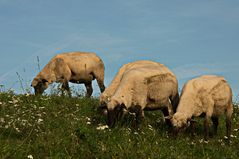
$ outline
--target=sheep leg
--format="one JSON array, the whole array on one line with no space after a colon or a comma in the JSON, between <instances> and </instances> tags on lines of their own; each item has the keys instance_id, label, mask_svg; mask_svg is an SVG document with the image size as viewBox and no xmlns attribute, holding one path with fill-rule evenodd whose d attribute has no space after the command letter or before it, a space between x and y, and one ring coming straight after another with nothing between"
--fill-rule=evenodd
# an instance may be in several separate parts
<instances>
[{"instance_id":1,"label":"sheep leg","mask_svg":"<svg viewBox=\"0 0 239 159\"><path fill-rule=\"evenodd\" d=\"M214 105L214 101L210 98L205 98L203 101L203 105L207 105L206 116L205 115L204 128L204 138L206 141L209 137L209 123L211 119L213 112Z\"/></svg>"},{"instance_id":2,"label":"sheep leg","mask_svg":"<svg viewBox=\"0 0 239 159\"><path fill-rule=\"evenodd\" d=\"M100 70L95 70L93 73L93 75L96 79L98 85L100 89L101 93L103 93L105 89L104 80L104 72L103 72Z\"/></svg>"},{"instance_id":3,"label":"sheep leg","mask_svg":"<svg viewBox=\"0 0 239 159\"><path fill-rule=\"evenodd\" d=\"M227 131L226 129L227 133L226 131L228 139L230 139L231 135L231 126L232 128L231 123L231 118L233 111L233 107L232 102L230 102L227 108L226 113L226 127Z\"/></svg>"},{"instance_id":4,"label":"sheep leg","mask_svg":"<svg viewBox=\"0 0 239 159\"><path fill-rule=\"evenodd\" d=\"M115 110L113 109L108 109L108 115L107 124L109 127L113 127L115 125L116 119L116 115L117 115Z\"/></svg>"},{"instance_id":5,"label":"sheep leg","mask_svg":"<svg viewBox=\"0 0 239 159\"><path fill-rule=\"evenodd\" d=\"M190 123L191 136L193 136L194 138L195 134L195 123L197 123L193 120L191 120Z\"/></svg>"},{"instance_id":6,"label":"sheep leg","mask_svg":"<svg viewBox=\"0 0 239 159\"><path fill-rule=\"evenodd\" d=\"M98 85L100 89L101 93L104 92L105 88L103 80L102 80L98 78L96 78Z\"/></svg>"},{"instance_id":7,"label":"sheep leg","mask_svg":"<svg viewBox=\"0 0 239 159\"><path fill-rule=\"evenodd\" d=\"M165 117L169 116L169 112L167 107L163 108L162 107L162 111L164 116ZM172 125L172 124L170 120L171 119L165 119L166 126L167 124L170 128Z\"/></svg>"},{"instance_id":8,"label":"sheep leg","mask_svg":"<svg viewBox=\"0 0 239 159\"><path fill-rule=\"evenodd\" d=\"M89 82L84 84L86 88L87 91L85 96L88 97L90 97L92 94L93 93L92 82Z\"/></svg>"},{"instance_id":9,"label":"sheep leg","mask_svg":"<svg viewBox=\"0 0 239 159\"><path fill-rule=\"evenodd\" d=\"M210 117L206 116L204 122L204 139L207 140L208 140L209 136L209 123Z\"/></svg>"},{"instance_id":10,"label":"sheep leg","mask_svg":"<svg viewBox=\"0 0 239 159\"><path fill-rule=\"evenodd\" d=\"M172 104L172 108L174 113L176 112L177 107L179 103L179 95L177 92L176 95L170 97L170 100Z\"/></svg>"},{"instance_id":11,"label":"sheep leg","mask_svg":"<svg viewBox=\"0 0 239 159\"><path fill-rule=\"evenodd\" d=\"M169 116L173 116L173 108L171 102L168 100L165 108L164 106L162 109L162 111L164 115L164 117ZM166 124L170 127L172 127L172 124L170 119L165 119Z\"/></svg>"},{"instance_id":12,"label":"sheep leg","mask_svg":"<svg viewBox=\"0 0 239 159\"><path fill-rule=\"evenodd\" d=\"M136 112L135 110L136 116L136 125L135 123L136 127L140 127L139 126L141 122L144 117L143 114L144 114L142 109L141 106L136 106L136 110L135 108Z\"/></svg>"},{"instance_id":13,"label":"sheep leg","mask_svg":"<svg viewBox=\"0 0 239 159\"><path fill-rule=\"evenodd\" d=\"M123 107L121 106L117 106L115 109L116 113L117 121L120 121L123 117Z\"/></svg>"},{"instance_id":14,"label":"sheep leg","mask_svg":"<svg viewBox=\"0 0 239 159\"><path fill-rule=\"evenodd\" d=\"M63 90L66 90L68 95L69 95L70 98L71 96L70 88L68 82L69 81L65 81L64 83L63 81L62 88L62 93L63 95Z\"/></svg>"},{"instance_id":15,"label":"sheep leg","mask_svg":"<svg viewBox=\"0 0 239 159\"><path fill-rule=\"evenodd\" d=\"M227 115L226 120L226 133L229 140L230 140L231 130L231 117L228 117Z\"/></svg>"},{"instance_id":16,"label":"sheep leg","mask_svg":"<svg viewBox=\"0 0 239 159\"><path fill-rule=\"evenodd\" d=\"M211 118L212 120L213 124L213 128L214 132L213 130L213 135L217 135L218 121L218 117L213 117Z\"/></svg>"}]
</instances>

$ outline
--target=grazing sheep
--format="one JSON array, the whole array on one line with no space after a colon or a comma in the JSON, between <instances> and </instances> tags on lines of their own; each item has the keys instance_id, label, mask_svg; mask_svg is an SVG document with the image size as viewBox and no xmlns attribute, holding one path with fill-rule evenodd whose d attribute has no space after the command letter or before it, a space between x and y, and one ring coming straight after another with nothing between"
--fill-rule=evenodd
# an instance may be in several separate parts
<instances>
[{"instance_id":1,"label":"grazing sheep","mask_svg":"<svg viewBox=\"0 0 239 159\"><path fill-rule=\"evenodd\" d=\"M110 98L113 95L119 84L122 77L122 76L126 70L139 67L148 66L158 66L163 65L157 62L146 60L138 60L140 61L131 62L122 66L119 70L117 74L114 78L110 84L100 96L100 101L103 102L107 101L109 97Z\"/></svg>"},{"instance_id":2,"label":"grazing sheep","mask_svg":"<svg viewBox=\"0 0 239 159\"><path fill-rule=\"evenodd\" d=\"M104 83L104 64L102 60L94 53L78 52L67 52L69 53L65 53L59 54L53 57L50 61L40 72L33 80L31 86L34 87L35 93L36 94L41 94L43 93L45 89L47 89L48 85L54 82L58 82L62 83L62 88L65 89L68 93L70 97L71 95L69 87L68 82L69 81L73 83L84 83L85 86L87 91L86 96L89 97L91 96L93 91L92 84L92 80L96 79L101 91L102 92L103 92L105 88Z\"/></svg>"},{"instance_id":3,"label":"grazing sheep","mask_svg":"<svg viewBox=\"0 0 239 159\"><path fill-rule=\"evenodd\" d=\"M105 116L107 114L106 105L106 104L114 94L119 85L123 75L125 72L125 71L136 68L144 67L153 66L157 67L162 68L171 73L172 74L173 74L169 69L162 64L161 63L148 60L141 60L132 62L126 64L121 67L116 75L110 84L100 96L100 106L98 106L102 109L106 109L104 111ZM174 107L175 108L174 111L176 111L176 108ZM175 105L177 104L172 104Z\"/></svg>"},{"instance_id":4,"label":"grazing sheep","mask_svg":"<svg viewBox=\"0 0 239 159\"><path fill-rule=\"evenodd\" d=\"M173 109L176 109L178 102L178 83L176 78L174 74L166 67L162 63L157 65L149 65L138 67L132 68L124 71L116 89L115 90L113 95L108 100L106 104L108 112L108 125L112 127L116 121L118 117L121 117L123 108L128 111L136 113L136 121L138 124L144 116L143 110L154 110L161 109L165 115L173 115Z\"/></svg>"},{"instance_id":5,"label":"grazing sheep","mask_svg":"<svg viewBox=\"0 0 239 159\"><path fill-rule=\"evenodd\" d=\"M212 75L205 75L200 77L193 79L187 82L184 86L180 97L180 101L176 112L173 116L171 120L173 125L177 130L182 127L186 126L187 122L191 120L192 117L197 117L201 115L205 115L204 127L205 131L204 137L207 141L209 134L209 123L211 118L214 126L214 133L217 134L218 121L218 117L222 115L222 114L226 114L226 119L227 137L230 138L231 130L231 117L233 112L232 97L232 93L231 89L229 85L223 77Z\"/></svg>"}]
</instances>

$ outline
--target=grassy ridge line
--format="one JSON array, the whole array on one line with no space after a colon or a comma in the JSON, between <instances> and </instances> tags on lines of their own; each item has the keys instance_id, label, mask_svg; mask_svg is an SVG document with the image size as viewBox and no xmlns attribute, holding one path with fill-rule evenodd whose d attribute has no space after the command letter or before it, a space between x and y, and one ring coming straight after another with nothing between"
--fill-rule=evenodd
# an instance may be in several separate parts
<instances>
[{"instance_id":1,"label":"grassy ridge line","mask_svg":"<svg viewBox=\"0 0 239 159\"><path fill-rule=\"evenodd\" d=\"M54 96L44 96L38 97L30 95L16 95L12 93L0 93L0 158L94 158L237 158L239 155L238 142L239 144L239 131L233 131L231 144L224 139L225 131L225 123L222 117L219 122L218 135L210 138L209 143L203 142L203 122L200 118L196 128L197 135L194 138L189 136L189 132L185 132L175 139L169 133L162 120L162 115L160 111L146 112L140 130L134 130L130 125L133 116L128 116L124 121L123 125L119 124L113 129L108 129L103 127L106 123L105 117L101 116L97 111L98 99L93 98L89 99L83 98L73 98ZM233 117L233 129L235 129L239 122L239 108L235 106Z\"/></svg>"}]
</instances>

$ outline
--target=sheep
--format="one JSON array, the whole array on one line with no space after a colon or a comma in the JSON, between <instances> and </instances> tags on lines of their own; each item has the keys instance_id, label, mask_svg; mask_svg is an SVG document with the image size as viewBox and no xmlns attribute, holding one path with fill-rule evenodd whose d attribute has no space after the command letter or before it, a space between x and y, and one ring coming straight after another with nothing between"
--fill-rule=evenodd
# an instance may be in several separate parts
<instances>
[{"instance_id":1,"label":"sheep","mask_svg":"<svg viewBox=\"0 0 239 159\"><path fill-rule=\"evenodd\" d=\"M197 117L201 115L205 115L204 128L204 139L207 140L209 136L209 124L211 118L213 123L214 129L214 134L217 134L218 120L219 116L226 114L226 129L227 129L226 133L228 138L230 138L231 130L231 117L233 112L232 97L232 91L228 83L223 77L214 75L204 75L193 79L189 81L184 85L180 98L176 113L172 116L171 121L173 126L177 133L180 128L184 128L191 119L192 121L192 117Z\"/></svg>"},{"instance_id":2,"label":"sheep","mask_svg":"<svg viewBox=\"0 0 239 159\"><path fill-rule=\"evenodd\" d=\"M172 74L173 74L169 69L162 64L158 62L147 60L141 60L132 62L126 64L121 67L116 75L110 84L100 96L99 98L100 100L100 104L99 108L102 110L103 110L104 115L108 115L107 114L106 104L114 94L119 85L123 75L125 72L127 70L141 67L152 66L163 68ZM175 104L173 103L173 105L177 105ZM176 110L177 109L173 110L176 111Z\"/></svg>"},{"instance_id":3,"label":"sheep","mask_svg":"<svg viewBox=\"0 0 239 159\"><path fill-rule=\"evenodd\" d=\"M167 67L162 64L158 65L148 65L129 69L124 72L113 95L111 97L107 102L106 105L108 113L108 122L107 124L111 127L113 127L118 117L122 116L122 108L123 108L130 112L135 112L136 116L136 121L138 125L144 116L143 110L154 110L161 109L165 116L173 114L174 110L178 103L178 83L176 77ZM166 123L169 125L171 123Z\"/></svg>"},{"instance_id":4,"label":"sheep","mask_svg":"<svg viewBox=\"0 0 239 159\"><path fill-rule=\"evenodd\" d=\"M70 97L71 95L70 90L68 82L76 83L81 84L79 83L84 83L87 91L86 93L86 97L90 97L93 91L92 84L92 80L96 79L99 86L101 92L105 91L104 80L104 64L102 60L94 53L80 52L68 52L60 54L53 57L50 61L40 72L32 81L31 85L34 89L36 95L41 94L47 89L49 84L56 82L62 83L62 88L67 91Z\"/></svg>"}]
</instances>

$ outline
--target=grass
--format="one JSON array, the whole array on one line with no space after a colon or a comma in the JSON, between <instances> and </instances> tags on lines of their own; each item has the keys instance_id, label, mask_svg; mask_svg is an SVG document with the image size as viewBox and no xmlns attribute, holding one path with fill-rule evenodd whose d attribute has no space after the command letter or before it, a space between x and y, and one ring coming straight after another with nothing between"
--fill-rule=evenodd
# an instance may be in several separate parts
<instances>
[{"instance_id":1,"label":"grass","mask_svg":"<svg viewBox=\"0 0 239 159\"><path fill-rule=\"evenodd\" d=\"M93 98L89 99L83 98L69 98L65 96L50 95L46 96L20 95L16 95L11 92L1 92L0 97L0 158L32 158L36 159L49 158L135 158L213 158L238 158L239 154L239 131L235 131L239 123L239 107L235 106L233 117L233 125L232 138L231 143L224 139L225 133L225 123L222 117L219 122L218 135L210 138L208 143L203 140L203 120L198 118L199 122L196 126L196 137L191 137L189 132L181 133L176 139L171 135L168 129L163 122L161 112L157 111L149 112L145 112L145 117L138 131L131 126L132 117L128 115L123 124L118 123L115 128L109 129L104 127L106 124L106 118L97 112L98 99Z\"/></svg>"}]
</instances>

